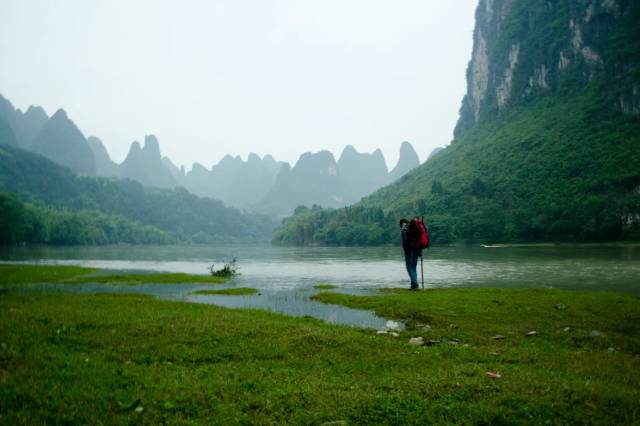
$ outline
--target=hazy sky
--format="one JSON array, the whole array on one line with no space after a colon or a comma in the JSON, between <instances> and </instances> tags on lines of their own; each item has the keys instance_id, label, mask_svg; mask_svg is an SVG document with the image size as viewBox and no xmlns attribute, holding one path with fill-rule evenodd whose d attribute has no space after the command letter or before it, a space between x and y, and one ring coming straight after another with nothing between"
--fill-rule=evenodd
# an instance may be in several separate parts
<instances>
[{"instance_id":1,"label":"hazy sky","mask_svg":"<svg viewBox=\"0 0 640 426\"><path fill-rule=\"evenodd\" d=\"M131 142L153 132L159 138L162 153L188 168L195 160L209 167L225 155L270 154L294 163L302 152L329 149L338 157L346 143L368 152L381 147L390 169L397 161L399 145L404 139L413 143L422 161L434 147L449 143L466 86L465 72L472 48L473 16L477 0L246 0L204 1L114 0L1 0L0 5L0 92L22 110L32 104L43 106L49 115L63 107L85 134L101 137L115 162L123 161Z\"/></svg>"}]
</instances>

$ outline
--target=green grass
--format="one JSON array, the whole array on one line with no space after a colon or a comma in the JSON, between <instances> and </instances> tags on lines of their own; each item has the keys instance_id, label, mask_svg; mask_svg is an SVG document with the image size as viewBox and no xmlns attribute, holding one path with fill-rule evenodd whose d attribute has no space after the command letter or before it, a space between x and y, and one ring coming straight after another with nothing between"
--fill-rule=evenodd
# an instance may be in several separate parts
<instances>
[{"instance_id":1,"label":"green grass","mask_svg":"<svg viewBox=\"0 0 640 426\"><path fill-rule=\"evenodd\" d=\"M143 284L147 283L160 284L189 284L193 283L206 284L219 284L227 282L229 278L216 277L209 275L200 275L180 273L140 273L136 274L112 274L87 277L77 277L75 281L84 282L114 284Z\"/></svg>"},{"instance_id":2,"label":"green grass","mask_svg":"<svg viewBox=\"0 0 640 426\"><path fill-rule=\"evenodd\" d=\"M194 294L207 295L250 295L257 294L258 290L254 288L240 287L238 288L231 288L211 290L200 290L193 292Z\"/></svg>"},{"instance_id":3,"label":"green grass","mask_svg":"<svg viewBox=\"0 0 640 426\"><path fill-rule=\"evenodd\" d=\"M635 297L615 294L528 290L449 289L423 292L394 291L370 297L320 293L319 300L375 310L388 316L408 320L410 328L398 337L376 335L374 331L329 325L313 319L289 317L257 310L232 310L214 306L164 301L141 295L4 294L0 299L0 423L9 424L58 423L87 424L132 424L238 424L317 424L344 419L348 424L414 424L447 423L483 424L560 423L632 424L640 420L640 308ZM443 343L432 346L412 347L407 339L420 335ZM490 380L485 372L498 371L503 378ZM534 337L523 337L531 329L540 333ZM492 340L494 334L504 334L505 340Z\"/></svg>"},{"instance_id":4,"label":"green grass","mask_svg":"<svg viewBox=\"0 0 640 426\"><path fill-rule=\"evenodd\" d=\"M314 286L315 289L324 290L336 289L338 286L331 284L327 284L319 283L315 285Z\"/></svg>"},{"instance_id":5,"label":"green grass","mask_svg":"<svg viewBox=\"0 0 640 426\"><path fill-rule=\"evenodd\" d=\"M216 277L209 275L199 275L179 273L138 273L116 274L103 270L74 266L1 264L0 269L0 286L28 284L33 283L92 283L115 284L143 284L147 283L160 284L179 284L183 283L214 284L220 284L228 281L228 278Z\"/></svg>"},{"instance_id":6,"label":"green grass","mask_svg":"<svg viewBox=\"0 0 640 426\"><path fill-rule=\"evenodd\" d=\"M95 273L98 269L73 266L45 265L0 264L0 285L13 284L20 284L67 281L73 278L79 278L89 274Z\"/></svg>"},{"instance_id":7,"label":"green grass","mask_svg":"<svg viewBox=\"0 0 640 426\"><path fill-rule=\"evenodd\" d=\"M580 292L543 289L532 289L450 288L413 292L403 289L385 289L372 296L358 296L346 294L324 292L313 296L314 300L362 309L372 310L378 315L403 321L407 324L409 332L436 340L450 340L455 338L478 347L495 348L495 343L491 338L498 334L506 337L500 344L500 348L520 350L534 340L525 337L526 332L538 331L535 342L544 341L551 352L564 350L580 341L580 347L584 342L591 351L611 348L636 354L640 352L640 310L637 297L614 293L600 292ZM590 335L595 330L607 337L592 339ZM419 325L429 325L428 332Z\"/></svg>"}]
</instances>

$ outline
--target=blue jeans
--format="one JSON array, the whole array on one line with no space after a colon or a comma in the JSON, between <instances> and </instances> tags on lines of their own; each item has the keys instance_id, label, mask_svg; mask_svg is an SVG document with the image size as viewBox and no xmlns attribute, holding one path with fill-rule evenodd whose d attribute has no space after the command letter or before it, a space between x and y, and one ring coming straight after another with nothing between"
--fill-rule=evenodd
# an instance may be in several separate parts
<instances>
[{"instance_id":1,"label":"blue jeans","mask_svg":"<svg viewBox=\"0 0 640 426\"><path fill-rule=\"evenodd\" d=\"M418 288L417 269L417 263L419 258L421 254L421 250L413 250L409 249L404 251L406 267L408 273L411 281L411 288Z\"/></svg>"}]
</instances>

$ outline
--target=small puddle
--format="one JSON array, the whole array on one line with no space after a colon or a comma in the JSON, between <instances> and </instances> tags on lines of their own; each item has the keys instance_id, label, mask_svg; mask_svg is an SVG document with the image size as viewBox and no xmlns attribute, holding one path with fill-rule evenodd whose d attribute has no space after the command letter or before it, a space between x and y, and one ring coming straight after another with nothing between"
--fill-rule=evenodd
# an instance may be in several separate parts
<instances>
[{"instance_id":1,"label":"small puddle","mask_svg":"<svg viewBox=\"0 0 640 426\"><path fill-rule=\"evenodd\" d=\"M308 299L314 292L304 291L281 291L261 290L260 295L240 296L210 295L188 295L186 299L191 302L219 305L231 308L250 308L265 309L276 312L299 317L310 316L332 324L344 324L354 326L378 329L384 329L387 320L368 311L350 308L342 306L326 304Z\"/></svg>"}]
</instances>

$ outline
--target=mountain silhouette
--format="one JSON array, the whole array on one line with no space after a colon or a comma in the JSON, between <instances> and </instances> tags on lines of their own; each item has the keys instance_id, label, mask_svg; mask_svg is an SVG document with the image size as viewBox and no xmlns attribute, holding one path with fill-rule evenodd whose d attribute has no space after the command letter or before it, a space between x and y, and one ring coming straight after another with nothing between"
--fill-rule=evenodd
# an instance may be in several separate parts
<instances>
[{"instance_id":1,"label":"mountain silhouette","mask_svg":"<svg viewBox=\"0 0 640 426\"><path fill-rule=\"evenodd\" d=\"M46 157L83 175L95 176L96 172L96 168L95 159L92 151L84 136L72 120L70 120L64 110L59 109L42 127L34 138L32 146L33 151Z\"/></svg>"},{"instance_id":2,"label":"mountain silhouette","mask_svg":"<svg viewBox=\"0 0 640 426\"><path fill-rule=\"evenodd\" d=\"M344 149L337 163L337 168L343 184L342 192L344 203L349 204L357 201L364 196L374 191L384 185L388 179L388 171L386 163L380 149L375 150L373 153L360 153L351 145L347 145Z\"/></svg>"},{"instance_id":3,"label":"mountain silhouette","mask_svg":"<svg viewBox=\"0 0 640 426\"><path fill-rule=\"evenodd\" d=\"M400 151L399 159L394 169L390 172L389 181L391 182L395 181L420 164L419 158L413 147L409 142L406 141L401 144Z\"/></svg>"},{"instance_id":4,"label":"mountain silhouette","mask_svg":"<svg viewBox=\"0 0 640 426\"><path fill-rule=\"evenodd\" d=\"M140 146L139 142L136 141L132 143L128 155L120 166L121 176L137 181L147 186L153 186L161 188L173 188L177 186L176 182L171 173L164 165L161 157L158 140L154 135L147 135L145 138L144 148Z\"/></svg>"}]
</instances>

